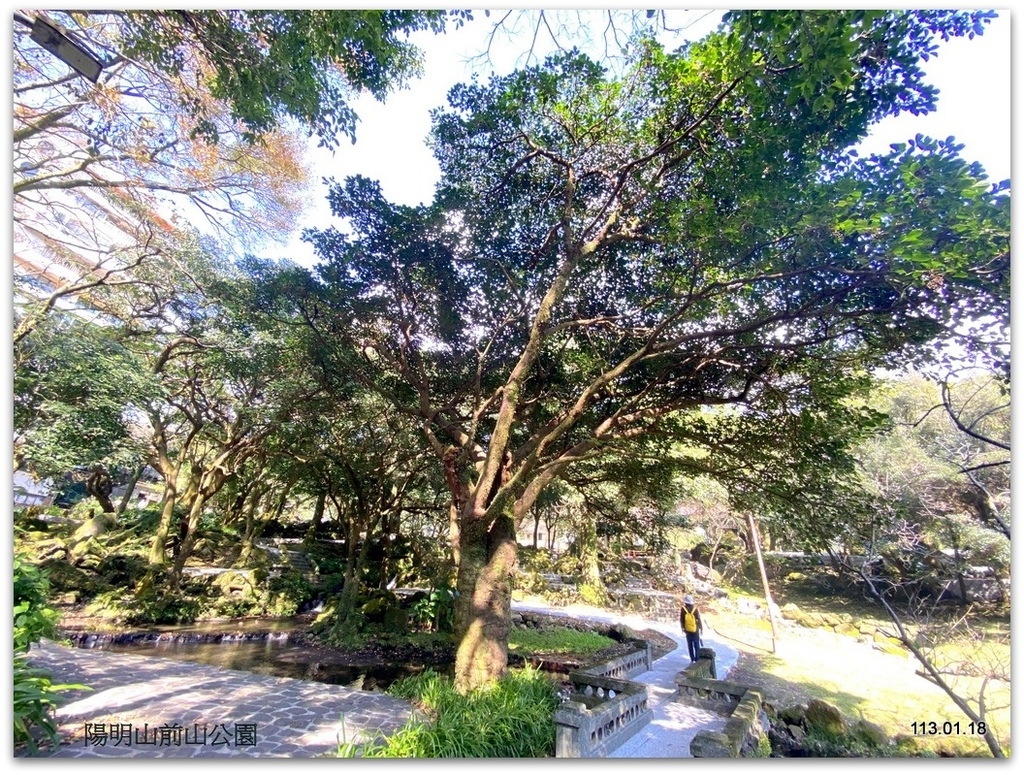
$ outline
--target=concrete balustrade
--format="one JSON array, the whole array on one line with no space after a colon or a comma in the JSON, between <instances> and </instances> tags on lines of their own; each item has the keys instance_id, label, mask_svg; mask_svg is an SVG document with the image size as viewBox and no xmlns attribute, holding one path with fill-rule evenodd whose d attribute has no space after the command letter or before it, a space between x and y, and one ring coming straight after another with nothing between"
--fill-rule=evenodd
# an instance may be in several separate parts
<instances>
[{"instance_id":1,"label":"concrete balustrade","mask_svg":"<svg viewBox=\"0 0 1024 775\"><path fill-rule=\"evenodd\" d=\"M601 663L581 669L579 673L591 676L609 677L619 679L628 679L650 670L653 661L651 646L645 642L637 643L637 650L611 659Z\"/></svg>"},{"instance_id":2,"label":"concrete balustrade","mask_svg":"<svg viewBox=\"0 0 1024 775\"><path fill-rule=\"evenodd\" d=\"M568 678L571 688L570 698L555 711L556 737L556 758L588 758L605 757L644 727L652 718L647 687L631 681L573 671Z\"/></svg>"},{"instance_id":3,"label":"concrete balustrade","mask_svg":"<svg viewBox=\"0 0 1024 775\"><path fill-rule=\"evenodd\" d=\"M556 736L556 758L584 758L605 757L644 727L652 718L647 687L626 679L650 671L653 660L650 645L643 641L635 651L569 674L570 696L555 712Z\"/></svg>"}]
</instances>

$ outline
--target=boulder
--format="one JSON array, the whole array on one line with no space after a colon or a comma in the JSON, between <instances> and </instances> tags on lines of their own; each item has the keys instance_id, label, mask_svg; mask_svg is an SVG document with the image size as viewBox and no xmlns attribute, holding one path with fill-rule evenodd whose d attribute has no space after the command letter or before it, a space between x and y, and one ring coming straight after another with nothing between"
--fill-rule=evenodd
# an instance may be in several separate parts
<instances>
[{"instance_id":1,"label":"boulder","mask_svg":"<svg viewBox=\"0 0 1024 775\"><path fill-rule=\"evenodd\" d=\"M887 734L881 726L865 719L860 719L854 725L851 732L866 743L874 747L881 748L885 746L890 742Z\"/></svg>"},{"instance_id":2,"label":"boulder","mask_svg":"<svg viewBox=\"0 0 1024 775\"><path fill-rule=\"evenodd\" d=\"M813 699L808 704L805 716L808 732L815 732L832 737L838 737L846 734L846 724L839 711L833 706L819 699Z\"/></svg>"},{"instance_id":3,"label":"boulder","mask_svg":"<svg viewBox=\"0 0 1024 775\"><path fill-rule=\"evenodd\" d=\"M84 569L96 569L101 562L105 554L105 550L94 537L90 536L77 541L70 548L71 563L77 567Z\"/></svg>"},{"instance_id":4,"label":"boulder","mask_svg":"<svg viewBox=\"0 0 1024 775\"><path fill-rule=\"evenodd\" d=\"M799 748L803 748L806 740L806 731L800 726L791 725L786 728L794 740L795 747Z\"/></svg>"},{"instance_id":5,"label":"boulder","mask_svg":"<svg viewBox=\"0 0 1024 775\"><path fill-rule=\"evenodd\" d=\"M801 706L792 706L778 710L778 715L779 719L787 725L802 726L805 721L805 709Z\"/></svg>"},{"instance_id":6,"label":"boulder","mask_svg":"<svg viewBox=\"0 0 1024 775\"><path fill-rule=\"evenodd\" d=\"M104 534L116 523L113 514L100 513L96 515L91 515L73 534L69 542L73 545L85 540L92 539Z\"/></svg>"},{"instance_id":7,"label":"boulder","mask_svg":"<svg viewBox=\"0 0 1024 775\"><path fill-rule=\"evenodd\" d=\"M802 611L797 621L802 626L809 628L816 628L824 626L825 622L821 614L814 612L804 612Z\"/></svg>"},{"instance_id":8,"label":"boulder","mask_svg":"<svg viewBox=\"0 0 1024 775\"><path fill-rule=\"evenodd\" d=\"M248 598L255 599L258 594L254 583L252 571L230 569L215 576L212 583L214 587L220 590L221 595L228 598L244 599Z\"/></svg>"},{"instance_id":9,"label":"boulder","mask_svg":"<svg viewBox=\"0 0 1024 775\"><path fill-rule=\"evenodd\" d=\"M796 753L800 746L796 743L795 739L786 727L777 728L773 726L768 733L768 739L774 754L781 757L785 758L796 757Z\"/></svg>"},{"instance_id":10,"label":"boulder","mask_svg":"<svg viewBox=\"0 0 1024 775\"><path fill-rule=\"evenodd\" d=\"M703 731L697 734L690 743L690 754L695 758L734 758L737 754L729 737L723 733Z\"/></svg>"},{"instance_id":11,"label":"boulder","mask_svg":"<svg viewBox=\"0 0 1024 775\"><path fill-rule=\"evenodd\" d=\"M860 634L859 630L853 625L848 623L842 623L834 629L838 633L855 638L859 636Z\"/></svg>"},{"instance_id":12,"label":"boulder","mask_svg":"<svg viewBox=\"0 0 1024 775\"><path fill-rule=\"evenodd\" d=\"M872 644L874 648L884 653L896 656L906 656L907 652L899 641L892 639L878 639Z\"/></svg>"},{"instance_id":13,"label":"boulder","mask_svg":"<svg viewBox=\"0 0 1024 775\"><path fill-rule=\"evenodd\" d=\"M826 613L821 615L823 623L833 628L839 627L843 623L838 615L831 613Z\"/></svg>"}]
</instances>

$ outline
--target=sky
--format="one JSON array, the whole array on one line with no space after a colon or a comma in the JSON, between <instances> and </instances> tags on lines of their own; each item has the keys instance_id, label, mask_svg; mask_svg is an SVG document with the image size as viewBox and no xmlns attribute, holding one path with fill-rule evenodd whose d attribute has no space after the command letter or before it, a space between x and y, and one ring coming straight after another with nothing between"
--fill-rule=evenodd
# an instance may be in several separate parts
<instances>
[{"instance_id":1,"label":"sky","mask_svg":"<svg viewBox=\"0 0 1024 775\"><path fill-rule=\"evenodd\" d=\"M320 179L330 176L340 181L349 175L360 174L380 181L385 196L396 203L414 205L431 200L439 169L425 143L430 127L429 110L444 105L449 87L469 80L475 71L483 78L491 72L491 66L476 59L486 44L486 32L502 12L492 11L489 18L478 12L473 23L439 36L428 33L411 38L425 53L424 74L381 104L369 97L359 97L353 104L360 118L355 145L344 142L333 153L310 146L310 158L317 180L310 187L309 208L285 246L263 250L266 257L287 257L307 265L316 261L312 247L300 241L301 230L307 227L324 228L332 222L325 198L327 189ZM965 146L961 157L981 163L993 182L1010 178L1011 104L1010 14L1003 11L981 37L940 42L939 55L923 65L928 80L939 88L938 110L926 116L903 115L881 122L861 147L862 152L886 152L890 143L904 142L919 133L942 139L952 135ZM493 65L503 74L522 64L522 53L530 47L525 33L514 39L497 40L491 51ZM721 11L675 11L669 20L697 37L713 29L721 18ZM541 36L538 47L543 48L548 44Z\"/></svg>"}]
</instances>

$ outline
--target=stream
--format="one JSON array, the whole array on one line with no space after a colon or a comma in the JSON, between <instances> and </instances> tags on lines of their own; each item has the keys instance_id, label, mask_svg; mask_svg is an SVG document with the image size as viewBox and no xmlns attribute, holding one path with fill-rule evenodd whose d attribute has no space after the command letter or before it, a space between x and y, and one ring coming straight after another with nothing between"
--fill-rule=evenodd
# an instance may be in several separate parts
<instances>
[{"instance_id":1,"label":"stream","mask_svg":"<svg viewBox=\"0 0 1024 775\"><path fill-rule=\"evenodd\" d=\"M149 630L110 634L99 634L80 628L63 630L60 634L78 647L187 661L223 668L344 686L358 690L383 692L396 680L421 673L429 667L442 674L451 674L451 664L432 664L427 660L388 661L386 646L368 655L299 644L293 641L292 635L308 627L308 620L292 619L258 619L153 628Z\"/></svg>"}]
</instances>

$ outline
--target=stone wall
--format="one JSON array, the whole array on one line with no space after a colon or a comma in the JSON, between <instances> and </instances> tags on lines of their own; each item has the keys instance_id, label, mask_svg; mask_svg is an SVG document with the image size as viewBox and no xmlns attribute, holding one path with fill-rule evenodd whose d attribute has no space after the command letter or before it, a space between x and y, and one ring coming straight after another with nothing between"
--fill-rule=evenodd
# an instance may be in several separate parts
<instances>
[{"instance_id":1,"label":"stone wall","mask_svg":"<svg viewBox=\"0 0 1024 775\"><path fill-rule=\"evenodd\" d=\"M691 740L690 753L694 758L733 758L749 756L757 749L760 739L768 732L769 720L762 706L764 692L755 688L716 679L714 652L711 648L701 648L697 662L676 674L677 693L674 701L691 706L700 707L728 717L723 732L701 731Z\"/></svg>"},{"instance_id":2,"label":"stone wall","mask_svg":"<svg viewBox=\"0 0 1024 775\"><path fill-rule=\"evenodd\" d=\"M695 758L743 758L752 756L758 749L761 738L766 735L770 723L762 706L764 696L758 689L746 688L728 719L723 732L699 732L691 742L690 753Z\"/></svg>"},{"instance_id":3,"label":"stone wall","mask_svg":"<svg viewBox=\"0 0 1024 775\"><path fill-rule=\"evenodd\" d=\"M648 620L670 623L678 623L681 598L677 595L671 593L648 589L623 588L607 589L609 599L612 605L622 612L639 615Z\"/></svg>"}]
</instances>

